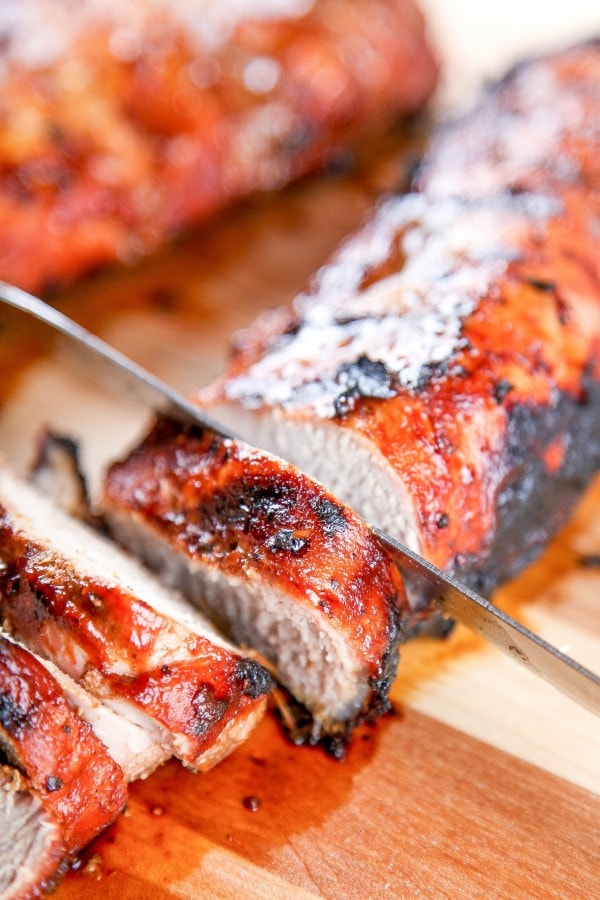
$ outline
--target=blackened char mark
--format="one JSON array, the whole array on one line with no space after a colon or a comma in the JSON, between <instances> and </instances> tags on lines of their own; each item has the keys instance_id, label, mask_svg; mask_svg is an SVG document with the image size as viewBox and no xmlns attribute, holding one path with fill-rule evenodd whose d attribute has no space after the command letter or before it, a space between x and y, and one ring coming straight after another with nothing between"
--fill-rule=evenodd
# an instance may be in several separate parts
<instances>
[{"instance_id":1,"label":"blackened char mark","mask_svg":"<svg viewBox=\"0 0 600 900\"><path fill-rule=\"evenodd\" d=\"M542 553L551 535L564 525L582 492L600 466L600 382L586 378L584 397L579 401L562 393L553 406L538 407L520 404L511 410L508 425L507 456L510 468L496 499L497 523L489 553L480 559L469 557L456 560L454 573L459 579L484 596L489 596L499 584L515 576ZM558 471L551 472L543 460L544 451L561 435L565 435L565 456Z\"/></svg>"},{"instance_id":2,"label":"blackened char mark","mask_svg":"<svg viewBox=\"0 0 600 900\"><path fill-rule=\"evenodd\" d=\"M272 678L266 669L255 661L250 659L240 659L235 668L235 677L245 682L244 693L252 699L256 699L269 693L273 685Z\"/></svg>"},{"instance_id":3,"label":"blackened char mark","mask_svg":"<svg viewBox=\"0 0 600 900\"><path fill-rule=\"evenodd\" d=\"M326 537L331 537L336 534L345 530L348 526L344 508L327 498L321 498L311 502L311 506L322 524L324 533Z\"/></svg>"},{"instance_id":4,"label":"blackened char mark","mask_svg":"<svg viewBox=\"0 0 600 900\"><path fill-rule=\"evenodd\" d=\"M295 556L298 556L307 551L310 545L309 539L295 536L294 529L283 528L276 532L276 534L266 540L266 546L273 550L288 552Z\"/></svg>"},{"instance_id":5,"label":"blackened char mark","mask_svg":"<svg viewBox=\"0 0 600 900\"><path fill-rule=\"evenodd\" d=\"M0 697L0 724L7 733L17 740L21 739L26 728L31 726L31 723L28 710L23 708L11 697L3 693Z\"/></svg>"},{"instance_id":6,"label":"blackened char mark","mask_svg":"<svg viewBox=\"0 0 600 900\"><path fill-rule=\"evenodd\" d=\"M215 698L213 689L208 685L202 685L197 692L193 700L193 707L195 715L189 724L188 731L195 737L201 737L206 734L212 729L216 727L217 723L225 716L228 708L228 701Z\"/></svg>"},{"instance_id":7,"label":"blackened char mark","mask_svg":"<svg viewBox=\"0 0 600 900\"><path fill-rule=\"evenodd\" d=\"M351 363L345 363L339 367L334 380L340 388L340 392L334 401L334 408L336 417L343 417L353 410L358 398L390 399L397 394L392 388L392 376L383 362L372 360L364 354Z\"/></svg>"}]
</instances>

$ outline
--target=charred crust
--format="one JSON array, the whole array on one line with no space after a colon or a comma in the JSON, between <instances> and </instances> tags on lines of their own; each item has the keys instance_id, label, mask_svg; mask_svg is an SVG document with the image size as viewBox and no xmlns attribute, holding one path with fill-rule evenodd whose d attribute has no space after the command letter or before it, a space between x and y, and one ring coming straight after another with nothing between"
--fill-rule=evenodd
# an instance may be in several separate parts
<instances>
[{"instance_id":1,"label":"charred crust","mask_svg":"<svg viewBox=\"0 0 600 900\"><path fill-rule=\"evenodd\" d=\"M305 121L298 124L279 141L279 149L284 156L290 157L294 157L305 151L313 142L317 133L317 124L309 121Z\"/></svg>"},{"instance_id":2,"label":"charred crust","mask_svg":"<svg viewBox=\"0 0 600 900\"><path fill-rule=\"evenodd\" d=\"M11 736L18 740L21 738L27 728L31 726L30 716L28 710L24 709L7 694L3 693L0 696L0 724L5 731Z\"/></svg>"},{"instance_id":3,"label":"charred crust","mask_svg":"<svg viewBox=\"0 0 600 900\"><path fill-rule=\"evenodd\" d=\"M246 658L241 658L236 664L234 672L235 678L245 682L244 694L253 700L257 699L268 694L273 686L273 680L269 672L256 661Z\"/></svg>"},{"instance_id":4,"label":"charred crust","mask_svg":"<svg viewBox=\"0 0 600 900\"><path fill-rule=\"evenodd\" d=\"M313 510L323 526L323 532L326 537L331 537L338 533L347 529L348 524L344 508L327 497L321 497L310 502Z\"/></svg>"},{"instance_id":5,"label":"charred crust","mask_svg":"<svg viewBox=\"0 0 600 900\"><path fill-rule=\"evenodd\" d=\"M342 178L350 174L357 167L357 155L355 151L350 148L337 147L328 152L322 164L321 169L324 174L333 179L337 179Z\"/></svg>"},{"instance_id":6,"label":"charred crust","mask_svg":"<svg viewBox=\"0 0 600 900\"><path fill-rule=\"evenodd\" d=\"M600 554L585 554L578 559L578 564L581 568L590 569L600 569Z\"/></svg>"},{"instance_id":7,"label":"charred crust","mask_svg":"<svg viewBox=\"0 0 600 900\"><path fill-rule=\"evenodd\" d=\"M208 732L224 717L227 712L229 704L226 700L216 698L213 689L208 685L202 685L196 693L192 701L194 716L187 726L186 731L194 737L202 737Z\"/></svg>"},{"instance_id":8,"label":"charred crust","mask_svg":"<svg viewBox=\"0 0 600 900\"><path fill-rule=\"evenodd\" d=\"M295 556L301 555L309 549L310 541L306 538L296 537L293 529L288 529L284 528L277 531L275 535L269 538L266 543L269 548L280 551L289 552Z\"/></svg>"},{"instance_id":9,"label":"charred crust","mask_svg":"<svg viewBox=\"0 0 600 900\"><path fill-rule=\"evenodd\" d=\"M200 426L194 425L185 425L168 416L164 415L157 417L145 441L137 447L134 453L144 453L147 447L169 441L173 439L180 440L184 443L189 438L195 438L200 441L204 440L205 432ZM212 441L217 443L220 448L223 442L213 436Z\"/></svg>"},{"instance_id":10,"label":"charred crust","mask_svg":"<svg viewBox=\"0 0 600 900\"><path fill-rule=\"evenodd\" d=\"M514 389L514 387L509 380L502 378L493 386L493 392L494 398L498 404L502 404L507 395Z\"/></svg>"},{"instance_id":11,"label":"charred crust","mask_svg":"<svg viewBox=\"0 0 600 900\"><path fill-rule=\"evenodd\" d=\"M49 792L55 792L59 790L63 787L63 782L59 777L55 776L47 776L45 784L46 790Z\"/></svg>"},{"instance_id":12,"label":"charred crust","mask_svg":"<svg viewBox=\"0 0 600 900\"><path fill-rule=\"evenodd\" d=\"M369 700L368 707L361 719L366 719L370 720L378 717L388 711L390 704L388 699L392 684L396 677L399 661L399 645L406 638L404 617L396 605L395 598L391 598L390 605L392 612L388 626L388 647L383 655L378 673L369 679L369 684L372 692Z\"/></svg>"},{"instance_id":13,"label":"charred crust","mask_svg":"<svg viewBox=\"0 0 600 900\"><path fill-rule=\"evenodd\" d=\"M342 364L335 373L334 380L341 390L333 401L335 417L343 417L353 410L359 398L390 399L397 394L392 388L392 375L383 362L372 360L367 356L363 354L354 361Z\"/></svg>"},{"instance_id":14,"label":"charred crust","mask_svg":"<svg viewBox=\"0 0 600 900\"><path fill-rule=\"evenodd\" d=\"M86 476L81 464L80 449L78 442L69 436L58 434L48 429L42 435L38 444L37 456L30 470L29 479L33 485L70 516L85 522L99 532L106 533L106 526L102 517L93 511Z\"/></svg>"},{"instance_id":15,"label":"charred crust","mask_svg":"<svg viewBox=\"0 0 600 900\"><path fill-rule=\"evenodd\" d=\"M496 496L496 527L489 553L481 557L460 556L455 559L453 571L459 579L484 596L489 596L500 583L514 576L541 554L549 539L566 521L583 489L600 466L600 435L596 426L600 415L600 383L587 377L584 381L585 404L561 393L552 405L538 406L521 403L514 406L509 412L506 451L506 476ZM543 458L544 452L556 437L557 432L570 435L560 469L553 473L548 470Z\"/></svg>"},{"instance_id":16,"label":"charred crust","mask_svg":"<svg viewBox=\"0 0 600 900\"><path fill-rule=\"evenodd\" d=\"M537 290L543 292L548 292L548 293L556 291L557 286L556 282L549 280L545 280L534 278L526 278L526 283Z\"/></svg>"},{"instance_id":17,"label":"charred crust","mask_svg":"<svg viewBox=\"0 0 600 900\"><path fill-rule=\"evenodd\" d=\"M283 513L287 513L295 508L297 499L296 492L288 485L271 481L263 484L251 485L240 482L229 501L233 504L239 503L240 508L252 516L260 515L264 516L267 522L271 522Z\"/></svg>"},{"instance_id":18,"label":"charred crust","mask_svg":"<svg viewBox=\"0 0 600 900\"><path fill-rule=\"evenodd\" d=\"M428 613L425 615L414 615L405 623L405 640L407 641L422 637L434 638L440 640L446 640L452 632L456 623L439 612Z\"/></svg>"}]
</instances>

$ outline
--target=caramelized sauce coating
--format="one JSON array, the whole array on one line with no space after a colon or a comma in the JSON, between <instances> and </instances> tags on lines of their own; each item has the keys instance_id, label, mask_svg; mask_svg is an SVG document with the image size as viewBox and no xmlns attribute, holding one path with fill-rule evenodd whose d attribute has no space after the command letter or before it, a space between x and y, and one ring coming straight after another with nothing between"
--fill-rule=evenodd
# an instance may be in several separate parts
<instances>
[{"instance_id":1,"label":"caramelized sauce coating","mask_svg":"<svg viewBox=\"0 0 600 900\"><path fill-rule=\"evenodd\" d=\"M317 614L325 626L335 629L366 668L371 686L368 705L373 713L386 707L386 697L395 669L402 617L410 612L399 573L365 524L349 509L337 501L324 488L280 460L238 442L220 439L210 432L183 428L170 420L162 420L126 460L112 465L106 481L107 504L141 522L173 551L195 564L244 580L258 579L266 591L271 585L283 594L286 603Z\"/></svg>"},{"instance_id":2,"label":"caramelized sauce coating","mask_svg":"<svg viewBox=\"0 0 600 900\"><path fill-rule=\"evenodd\" d=\"M486 592L537 553L568 513L578 492L600 462L597 428L600 400L600 257L598 247L600 212L600 44L593 42L522 65L486 95L480 107L454 125L440 128L416 177L413 193L385 202L364 229L346 243L316 277L311 290L297 298L287 316L276 313L242 335L226 378L202 396L234 420L236 407L249 411L255 421L272 416L271 433L288 423L342 430L371 452L373 463L401 481L414 525L414 547L439 566L453 570ZM280 452L327 483L319 462L291 440Z\"/></svg>"},{"instance_id":3,"label":"caramelized sauce coating","mask_svg":"<svg viewBox=\"0 0 600 900\"><path fill-rule=\"evenodd\" d=\"M383 132L398 116L416 111L432 93L438 67L426 42L421 14L412 0L331 0L274 2L263 0L246 13L241 4L224 0L189 5L185 0L159 0L150 4L137 0L81 0L77 3L20 0L0 10L0 122L0 227L5 237L0 248L0 277L32 290L69 279L105 262L135 259L187 224L202 220L252 192L272 190L326 164L344 149L364 142L366 133Z\"/></svg>"},{"instance_id":4,"label":"caramelized sauce coating","mask_svg":"<svg viewBox=\"0 0 600 900\"><path fill-rule=\"evenodd\" d=\"M5 623L16 636L98 696L128 701L173 735L171 751L188 765L204 767L206 753L212 763L211 751L222 734L225 739L237 723L260 716L270 684L269 674L257 663L241 656L216 639L196 632L151 606L126 584L136 574L126 569L120 579L109 570L105 577L77 557L77 551L62 550L59 543L54 547L29 528L27 521L4 497L0 506L0 555L4 564L0 579L0 606ZM111 566L110 546L102 547L107 567ZM89 531L88 540L96 547L100 539ZM61 517L55 521L60 530Z\"/></svg>"},{"instance_id":5,"label":"caramelized sauce coating","mask_svg":"<svg viewBox=\"0 0 600 900\"><path fill-rule=\"evenodd\" d=\"M66 851L72 854L85 845L120 814L126 802L126 787L122 772L87 723L82 720L68 704L60 687L44 666L29 651L0 636L0 737L4 748L11 760L23 770L40 796L44 805L60 823Z\"/></svg>"}]
</instances>

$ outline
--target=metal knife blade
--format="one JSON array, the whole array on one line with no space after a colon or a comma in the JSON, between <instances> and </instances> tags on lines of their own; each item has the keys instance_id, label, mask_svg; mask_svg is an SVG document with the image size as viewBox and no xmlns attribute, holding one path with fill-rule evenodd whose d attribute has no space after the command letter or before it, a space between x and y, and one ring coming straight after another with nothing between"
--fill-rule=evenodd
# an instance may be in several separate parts
<instances>
[{"instance_id":1,"label":"metal knife blade","mask_svg":"<svg viewBox=\"0 0 600 900\"><path fill-rule=\"evenodd\" d=\"M486 600L435 567L379 529L373 528L374 532L390 554L401 572L413 584L423 585L431 599L438 604L444 613L462 623L508 654L515 660L594 713L600 716L600 677L575 661ZM168 414L178 421L208 429L226 438L241 439L190 402L181 394L118 351L57 310L25 291L0 281L0 301L34 317L74 343L78 348L98 361L112 377L116 376L120 390L125 390L146 406Z\"/></svg>"}]
</instances>

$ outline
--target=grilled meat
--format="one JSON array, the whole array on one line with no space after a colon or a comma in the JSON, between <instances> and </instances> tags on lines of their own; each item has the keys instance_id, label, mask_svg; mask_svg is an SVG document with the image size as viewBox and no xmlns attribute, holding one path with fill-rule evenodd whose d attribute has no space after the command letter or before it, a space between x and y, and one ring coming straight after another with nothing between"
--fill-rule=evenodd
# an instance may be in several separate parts
<instances>
[{"instance_id":1,"label":"grilled meat","mask_svg":"<svg viewBox=\"0 0 600 900\"><path fill-rule=\"evenodd\" d=\"M61 869L65 854L59 824L55 817L44 805L39 794L19 771L9 766L0 766L0 896L6 900L22 900L43 895L55 882L57 872Z\"/></svg>"},{"instance_id":2,"label":"grilled meat","mask_svg":"<svg viewBox=\"0 0 600 900\"><path fill-rule=\"evenodd\" d=\"M600 462L600 253L600 43L592 42L519 66L484 96L480 106L457 123L440 128L416 178L413 193L384 202L361 232L346 242L287 313L266 316L238 339L236 355L224 380L201 396L214 415L257 444L280 454L315 476L368 520L386 529L434 563L486 594L533 559L565 520L574 501Z\"/></svg>"},{"instance_id":3,"label":"grilled meat","mask_svg":"<svg viewBox=\"0 0 600 900\"><path fill-rule=\"evenodd\" d=\"M69 854L75 853L117 817L123 808L126 800L126 787L122 772L88 724L79 717L69 704L57 681L33 654L4 636L0 636L0 743L9 761L24 772L44 806L59 824L65 851Z\"/></svg>"},{"instance_id":4,"label":"grilled meat","mask_svg":"<svg viewBox=\"0 0 600 900\"><path fill-rule=\"evenodd\" d=\"M0 557L3 567L0 577L0 609L7 629L34 651L46 657L91 693L147 730L165 753L175 755L191 768L208 769L244 739L263 712L271 678L259 664L238 654L220 639L213 628L174 592L168 591L132 560L87 527L65 516L29 486L20 483L4 468L0 472Z\"/></svg>"},{"instance_id":5,"label":"grilled meat","mask_svg":"<svg viewBox=\"0 0 600 900\"><path fill-rule=\"evenodd\" d=\"M68 702L81 718L90 725L96 736L104 745L112 758L122 770L126 782L146 777L171 756L154 732L114 710L106 703L99 700L63 672L49 660L36 657L58 683Z\"/></svg>"},{"instance_id":6,"label":"grilled meat","mask_svg":"<svg viewBox=\"0 0 600 900\"><path fill-rule=\"evenodd\" d=\"M0 277L30 289L69 279L106 261L134 259L188 223L201 220L251 192L271 190L319 167L369 134L385 130L400 115L413 112L425 102L436 82L437 64L425 40L422 17L412 0L284 0L265 0L249 15L236 0L156 0L150 3L139 0L4 0L0 10Z\"/></svg>"},{"instance_id":7,"label":"grilled meat","mask_svg":"<svg viewBox=\"0 0 600 900\"><path fill-rule=\"evenodd\" d=\"M127 459L110 467L105 486L105 510L114 533L172 583L177 584L233 639L256 649L273 664L282 682L310 709L318 726L329 732L345 731L365 715L374 715L387 709L387 694L396 669L401 614L407 612L405 596L397 570L358 517L321 487L284 462L251 448L163 420Z\"/></svg>"}]
</instances>

